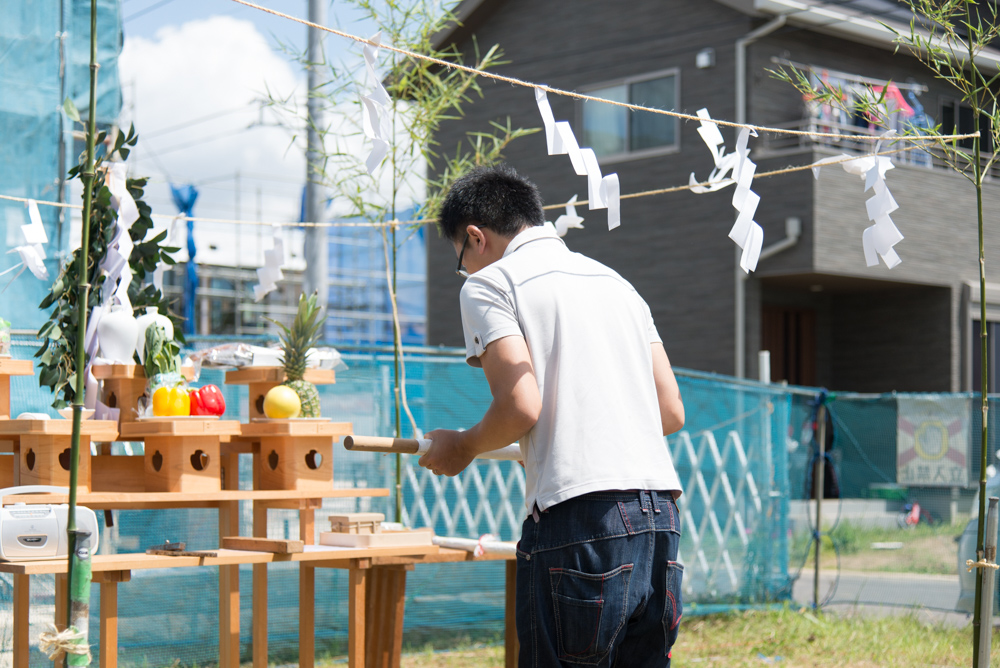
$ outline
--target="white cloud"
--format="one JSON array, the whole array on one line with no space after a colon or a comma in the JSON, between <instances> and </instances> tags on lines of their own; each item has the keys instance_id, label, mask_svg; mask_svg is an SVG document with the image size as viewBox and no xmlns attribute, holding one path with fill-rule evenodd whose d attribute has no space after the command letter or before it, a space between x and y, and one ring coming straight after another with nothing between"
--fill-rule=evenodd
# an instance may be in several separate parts
<instances>
[{"instance_id":1,"label":"white cloud","mask_svg":"<svg viewBox=\"0 0 1000 668\"><path fill-rule=\"evenodd\" d=\"M195 183L200 191L194 212L198 217L236 219L238 206L240 219L288 222L298 220L305 173L304 120L293 115L304 115L306 78L301 66L270 46L266 37L249 21L221 15L162 28L152 38L127 36L119 63L125 100L121 126L134 122L140 142L129 160L132 174L151 176L145 199L157 214L175 214L166 177L178 184ZM195 236L202 257L213 255L208 245L219 246L229 234L233 240L239 232L245 243L240 244L247 265L257 264L264 248L256 249L258 238L269 248L270 228L198 223ZM340 135L339 141L329 138L328 145L332 151L335 143L363 162L371 146L357 131L357 124L328 108L325 122ZM417 170L408 173L398 201L401 209L422 196ZM379 182L371 196L387 199L392 169L385 164L376 173ZM260 106L269 97L290 99L285 110ZM335 200L330 210L331 215L346 214L346 203ZM158 218L157 227L166 227L167 221ZM199 237L199 230L205 230L204 243ZM236 172L241 174L237 194Z\"/></svg>"},{"instance_id":2,"label":"white cloud","mask_svg":"<svg viewBox=\"0 0 1000 668\"><path fill-rule=\"evenodd\" d=\"M279 127L274 112L260 106L269 95L303 98L306 78L285 56L273 50L263 35L248 21L226 16L216 16L160 29L152 39L133 37L126 39L119 63L126 102L121 121L123 127L134 121L140 139L137 149L129 159L132 174L152 177L146 196L155 213L176 214L167 185L168 177L178 184L195 183L200 191L194 214L202 217L245 220L297 221L306 166L302 148L292 143L293 130ZM258 237L255 227L215 226L213 237L241 230L245 236ZM184 128L163 132L187 124Z\"/></svg>"}]
</instances>

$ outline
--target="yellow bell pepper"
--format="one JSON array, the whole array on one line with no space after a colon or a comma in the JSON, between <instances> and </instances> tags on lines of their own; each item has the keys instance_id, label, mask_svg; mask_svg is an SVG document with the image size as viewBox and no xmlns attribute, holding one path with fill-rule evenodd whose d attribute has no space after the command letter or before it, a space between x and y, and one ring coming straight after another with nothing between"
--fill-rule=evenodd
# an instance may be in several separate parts
<instances>
[{"instance_id":1,"label":"yellow bell pepper","mask_svg":"<svg viewBox=\"0 0 1000 668\"><path fill-rule=\"evenodd\" d=\"M154 391L152 399L153 416L186 416L190 415L190 398L186 389L182 387L167 387L163 386Z\"/></svg>"}]
</instances>

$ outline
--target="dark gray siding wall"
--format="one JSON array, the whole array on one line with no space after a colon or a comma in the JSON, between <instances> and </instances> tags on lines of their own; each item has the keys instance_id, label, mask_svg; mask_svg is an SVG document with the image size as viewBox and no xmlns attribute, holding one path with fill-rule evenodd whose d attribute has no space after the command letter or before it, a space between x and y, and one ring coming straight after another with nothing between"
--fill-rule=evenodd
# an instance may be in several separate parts
<instances>
[{"instance_id":1,"label":"dark gray siding wall","mask_svg":"<svg viewBox=\"0 0 1000 668\"><path fill-rule=\"evenodd\" d=\"M927 360L930 355L940 356L899 377L913 388L940 390L961 390L962 328L961 282L978 278L975 192L966 180L950 172L901 165L887 173L887 185L901 208L891 215L905 238L896 248L904 262L894 269L865 266L860 234L868 224L863 181L836 166L825 168L815 186L807 185L812 176L807 172L799 183L815 192L813 209L807 218L802 243L809 245L814 273L947 287L947 292L935 293L937 301L925 305L918 296L902 302L890 297L872 302L890 307L885 316L891 321L921 326L882 330L903 337L899 342L908 346L919 340L926 344L914 359ZM764 69L777 67L771 60L775 56L818 67L826 67L869 77L921 83L930 89L919 97L927 112L939 122L941 105L955 98L949 86L935 80L921 63L905 54L855 44L792 27L784 29L752 46L749 60L753 85L749 91L750 120L765 125L784 123L805 116L801 96L792 87L769 76ZM759 276L777 276L797 273L804 250L798 249L761 263ZM987 218L986 248L995 247L1000 239L1000 220ZM784 155L785 164L803 164L836 152L812 153ZM1000 186L987 182L985 196L987 212L1000 203ZM854 295L841 297L836 322L849 318ZM844 384L843 363L833 362L830 379L842 388L856 385ZM881 373L877 390L904 389L884 382L895 374ZM875 345L869 345L873 360L892 359ZM860 351L855 357L862 375L869 362ZM901 303L916 310L911 316L901 313ZM834 354L846 339L835 337ZM942 294L948 294L948 309L942 309ZM779 204L792 210L787 190L785 200ZM934 370L940 374L934 382L926 375ZM869 337L856 342L864 350ZM874 316L859 303L858 311ZM931 322L931 317L942 317L942 322ZM788 176L774 178L784 184Z\"/></svg>"},{"instance_id":2,"label":"dark gray siding wall","mask_svg":"<svg viewBox=\"0 0 1000 668\"><path fill-rule=\"evenodd\" d=\"M716 118L733 118L734 41L751 29L750 19L713 2L635 0L625 5L602 0L579 0L571 4L520 0L508 0L490 17L476 33L482 48L499 42L511 63L497 71L532 81L572 90L620 78L676 67L680 69L680 109L689 113L706 106ZM622 201L622 227L610 233L606 228L606 212L581 210L587 229L571 231L566 239L569 247L607 264L628 279L647 300L674 365L731 374L733 367L733 243L726 237L734 219L730 190L700 196L685 192ZM682 124L679 153L601 166L605 173L618 172L623 194L687 183L691 171L705 178L712 168L711 156L696 131L697 123ZM428 338L430 344L462 345L458 297L461 281L454 273L454 248L440 239L428 242ZM483 81L485 99L468 105L466 119L446 125L438 137L443 151L453 152L467 131L485 129L490 120L504 121L509 114L514 126L538 127L541 123L531 90ZM507 152L508 162L537 182L547 203L562 203L574 194L586 198L586 179L575 175L567 156L547 156L542 133L514 143ZM578 124L578 103L565 97L549 96L556 119L572 121L578 137L583 136ZM716 67L700 71L694 65L695 53L708 46L716 49ZM733 132L723 131L731 148ZM460 47L471 54L468 42ZM551 210L550 221L560 214Z\"/></svg>"},{"instance_id":3,"label":"dark gray siding wall","mask_svg":"<svg viewBox=\"0 0 1000 668\"><path fill-rule=\"evenodd\" d=\"M889 390L920 392L942 390L940 379L949 377L950 367L952 292L949 288L902 288L874 293L835 296L833 300L833 357L830 387L863 392L883 392Z\"/></svg>"}]
</instances>

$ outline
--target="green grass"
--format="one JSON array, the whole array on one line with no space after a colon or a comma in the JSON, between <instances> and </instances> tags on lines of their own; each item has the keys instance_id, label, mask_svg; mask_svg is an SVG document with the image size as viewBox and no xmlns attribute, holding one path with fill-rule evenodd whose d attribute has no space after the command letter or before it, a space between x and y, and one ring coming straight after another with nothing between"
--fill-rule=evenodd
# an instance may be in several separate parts
<instances>
[{"instance_id":1,"label":"green grass","mask_svg":"<svg viewBox=\"0 0 1000 668\"><path fill-rule=\"evenodd\" d=\"M922 524L908 529L868 527L848 522L842 522L828 535L823 538L821 552L821 565L825 568L836 567L835 544L840 553L841 568L848 570L950 575L957 572L957 544L955 540L963 531L965 523L929 525ZM807 533L801 532L793 537L791 552L794 564L801 563L810 538ZM890 550L872 548L876 543L903 543L902 548ZM813 564L813 547L806 561L807 568Z\"/></svg>"},{"instance_id":2,"label":"green grass","mask_svg":"<svg viewBox=\"0 0 1000 668\"><path fill-rule=\"evenodd\" d=\"M796 666L852 668L910 668L914 666L971 666L971 625L961 628L924 624L914 615L875 617L825 615L785 608L771 611L758 611L690 618L683 620L678 642L673 649L673 668L693 668L707 665L736 668L774 664L791 668ZM502 645L461 647L448 651L435 651L431 645L423 651L404 654L401 664L403 668L491 668L503 665L504 654ZM1000 637L993 635L993 656L1000 654Z\"/></svg>"}]
</instances>

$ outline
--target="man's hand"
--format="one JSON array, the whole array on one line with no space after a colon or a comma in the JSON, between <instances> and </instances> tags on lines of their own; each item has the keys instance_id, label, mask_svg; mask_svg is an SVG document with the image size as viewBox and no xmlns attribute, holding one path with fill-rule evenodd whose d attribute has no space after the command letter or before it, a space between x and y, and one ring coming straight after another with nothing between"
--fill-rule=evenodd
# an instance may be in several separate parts
<instances>
[{"instance_id":1,"label":"man's hand","mask_svg":"<svg viewBox=\"0 0 1000 668\"><path fill-rule=\"evenodd\" d=\"M525 340L520 336L507 336L490 343L480 358L494 400L481 421L466 431L436 430L425 435L433 441L430 450L419 459L418 463L436 474L454 476L466 468L478 454L504 447L522 438L537 422L541 409L541 398Z\"/></svg>"},{"instance_id":2,"label":"man's hand","mask_svg":"<svg viewBox=\"0 0 1000 668\"><path fill-rule=\"evenodd\" d=\"M468 448L462 436L465 432L441 429L428 432L425 437L431 439L432 443L429 450L417 460L419 465L430 470L436 475L455 476L465 469L475 459L475 453Z\"/></svg>"}]
</instances>

